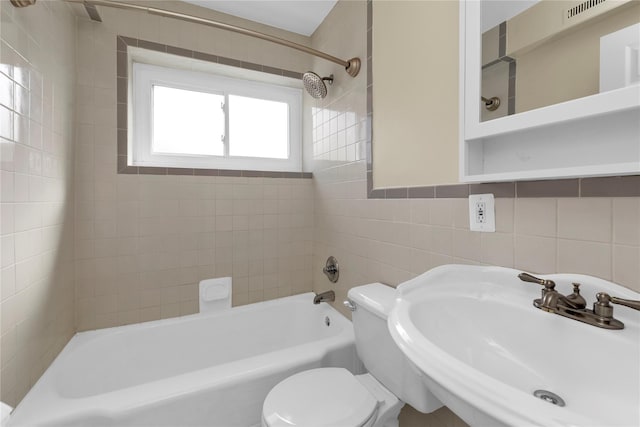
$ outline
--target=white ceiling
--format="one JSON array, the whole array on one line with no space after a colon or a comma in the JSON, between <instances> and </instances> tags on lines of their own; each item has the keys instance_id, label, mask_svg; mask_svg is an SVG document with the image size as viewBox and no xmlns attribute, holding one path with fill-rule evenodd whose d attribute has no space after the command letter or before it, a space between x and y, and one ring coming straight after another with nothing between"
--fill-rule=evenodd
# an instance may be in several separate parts
<instances>
[{"instance_id":1,"label":"white ceiling","mask_svg":"<svg viewBox=\"0 0 640 427\"><path fill-rule=\"evenodd\" d=\"M482 7L482 16L481 31L484 32L513 17L532 6L540 0L483 0Z\"/></svg>"},{"instance_id":2,"label":"white ceiling","mask_svg":"<svg viewBox=\"0 0 640 427\"><path fill-rule=\"evenodd\" d=\"M182 0L184 1L218 11L300 34L310 37L334 6L337 0Z\"/></svg>"}]
</instances>

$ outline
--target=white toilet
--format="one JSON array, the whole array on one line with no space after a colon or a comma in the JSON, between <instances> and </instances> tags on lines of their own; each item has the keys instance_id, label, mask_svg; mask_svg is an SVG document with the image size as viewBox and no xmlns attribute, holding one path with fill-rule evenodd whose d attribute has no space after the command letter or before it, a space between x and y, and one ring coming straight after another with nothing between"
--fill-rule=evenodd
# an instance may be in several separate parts
<instances>
[{"instance_id":1,"label":"white toilet","mask_svg":"<svg viewBox=\"0 0 640 427\"><path fill-rule=\"evenodd\" d=\"M352 288L347 296L356 307L352 316L357 352L369 373L355 376L344 368L322 368L305 371L287 378L275 386L268 394L263 404L262 427L397 427L399 412L406 402L422 413L430 413L443 405L424 385L419 374L397 347L387 329L387 317L395 298L395 290L391 287L376 283Z\"/></svg>"}]
</instances>

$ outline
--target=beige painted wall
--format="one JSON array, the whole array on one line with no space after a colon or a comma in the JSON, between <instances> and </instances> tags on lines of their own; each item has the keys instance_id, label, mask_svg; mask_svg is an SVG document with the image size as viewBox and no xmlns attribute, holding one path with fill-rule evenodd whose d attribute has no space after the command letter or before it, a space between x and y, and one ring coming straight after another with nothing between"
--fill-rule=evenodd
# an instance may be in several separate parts
<instances>
[{"instance_id":1,"label":"beige painted wall","mask_svg":"<svg viewBox=\"0 0 640 427\"><path fill-rule=\"evenodd\" d=\"M73 186L75 43L75 19L68 5L60 2L38 2L37 7L18 10L3 0L0 4L1 21L0 72L0 160L1 186L0 191L1 271L0 286L0 400L15 406L37 380L74 333Z\"/></svg>"},{"instance_id":2,"label":"beige painted wall","mask_svg":"<svg viewBox=\"0 0 640 427\"><path fill-rule=\"evenodd\" d=\"M373 130L374 140L373 149L374 187L400 187L452 183L458 182L458 23L458 2L448 1L373 1Z\"/></svg>"},{"instance_id":3,"label":"beige painted wall","mask_svg":"<svg viewBox=\"0 0 640 427\"><path fill-rule=\"evenodd\" d=\"M116 34L295 71L305 71L309 66L309 56L279 46L212 28L135 12L100 7L103 23L96 23L83 18L78 20L78 104L76 170L76 245L77 323L79 331L194 313L198 307L197 283L204 278L228 276L233 277L233 305L239 305L309 291L311 287L311 259L313 232L313 186L310 179L289 179L135 175L116 175ZM308 44L309 38L179 2L160 1L161 7L220 20Z\"/></svg>"},{"instance_id":4,"label":"beige painted wall","mask_svg":"<svg viewBox=\"0 0 640 427\"><path fill-rule=\"evenodd\" d=\"M516 94L516 113L521 112L599 93L600 37L633 24L640 22L640 2L634 5L621 7L619 11L615 11L594 23L588 23L578 29L557 37L525 53L515 55L517 63Z\"/></svg>"}]
</instances>

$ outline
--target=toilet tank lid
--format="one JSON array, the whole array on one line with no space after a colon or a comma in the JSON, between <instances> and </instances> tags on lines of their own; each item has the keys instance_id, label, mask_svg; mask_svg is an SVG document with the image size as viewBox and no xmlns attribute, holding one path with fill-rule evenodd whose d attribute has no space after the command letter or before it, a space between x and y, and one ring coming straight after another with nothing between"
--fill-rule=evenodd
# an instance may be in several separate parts
<instances>
[{"instance_id":1,"label":"toilet tank lid","mask_svg":"<svg viewBox=\"0 0 640 427\"><path fill-rule=\"evenodd\" d=\"M355 306L361 306L380 317L386 320L395 302L396 289L390 286L379 283L372 283L365 285L351 288L348 293L348 298L357 304Z\"/></svg>"}]
</instances>

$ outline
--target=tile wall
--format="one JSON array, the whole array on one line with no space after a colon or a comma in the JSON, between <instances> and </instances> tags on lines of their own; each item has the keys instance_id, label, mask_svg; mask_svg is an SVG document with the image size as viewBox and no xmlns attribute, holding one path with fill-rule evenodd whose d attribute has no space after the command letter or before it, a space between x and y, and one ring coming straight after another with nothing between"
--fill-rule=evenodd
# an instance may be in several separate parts
<instances>
[{"instance_id":1,"label":"tile wall","mask_svg":"<svg viewBox=\"0 0 640 427\"><path fill-rule=\"evenodd\" d=\"M77 98L78 109L76 169L76 252L77 324L79 331L188 314L197 311L197 283L204 278L233 276L233 305L240 305L311 290L311 271L314 201L312 179L210 176L149 175L140 171L137 175L116 174L117 132L116 55L118 35L145 40L246 62L301 72L308 68L309 57L288 49L212 28L135 12L100 7L103 23L96 23L83 18L78 18L78 71ZM161 7L217 19L267 32L305 44L309 39L182 3L162 1Z\"/></svg>"},{"instance_id":2,"label":"tile wall","mask_svg":"<svg viewBox=\"0 0 640 427\"><path fill-rule=\"evenodd\" d=\"M336 77L327 97L313 105L313 138L315 198L315 232L313 258L313 290L318 292L333 288L336 292L336 307L348 315L341 303L351 287L372 282L383 282L394 286L436 266L450 263L499 265L539 273L570 272L597 276L640 291L640 197L496 198L496 233L470 232L468 224L468 202L466 198L407 199L405 190L404 199L367 199L366 146L367 135L366 94L366 69L353 80L338 68L317 60L313 67L327 75L332 71ZM339 2L313 36L313 46L341 57L366 56L366 2ZM426 416L407 408L401 415L401 426L456 426L465 424L446 408ZM329 254L335 256L340 264L340 282L332 285L322 273L321 268ZM535 189L544 185L530 183L527 193L535 196Z\"/></svg>"},{"instance_id":3,"label":"tile wall","mask_svg":"<svg viewBox=\"0 0 640 427\"><path fill-rule=\"evenodd\" d=\"M1 273L0 300L0 400L14 406L35 382L74 333L73 216L73 161L74 135L75 19L68 5L60 2L38 2L38 6L26 9L16 9L3 0L0 4L1 21L0 72L0 188Z\"/></svg>"}]
</instances>

